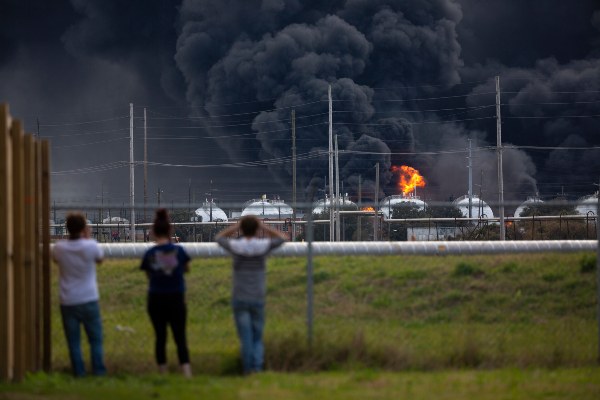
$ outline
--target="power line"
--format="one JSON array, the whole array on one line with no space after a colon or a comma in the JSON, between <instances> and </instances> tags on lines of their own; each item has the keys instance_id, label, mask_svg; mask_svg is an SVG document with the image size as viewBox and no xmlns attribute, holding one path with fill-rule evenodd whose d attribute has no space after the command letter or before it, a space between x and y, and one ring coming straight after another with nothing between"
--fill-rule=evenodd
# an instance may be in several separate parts
<instances>
[{"instance_id":1,"label":"power line","mask_svg":"<svg viewBox=\"0 0 600 400\"><path fill-rule=\"evenodd\" d=\"M440 97L419 98L399 99L373 99L373 101L380 102L398 102L417 101L438 100L442 99L461 98L475 96L479 96L491 94L495 94L495 92L481 92L477 93L473 93L465 95L442 96ZM350 100L335 100L338 101L352 101Z\"/></svg>"},{"instance_id":2,"label":"power line","mask_svg":"<svg viewBox=\"0 0 600 400\"><path fill-rule=\"evenodd\" d=\"M488 117L470 118L466 119L446 120L439 120L417 121L408 121L408 123L412 125L427 124L438 124L469 121L478 120L491 119L495 119L494 115ZM372 126L389 126L389 124L375 123L345 123L339 122L341 123L334 123L334 125L351 125Z\"/></svg>"},{"instance_id":3,"label":"power line","mask_svg":"<svg viewBox=\"0 0 600 400\"><path fill-rule=\"evenodd\" d=\"M83 143L70 145L56 146L52 146L52 149L58 149L69 148L85 146L90 145L100 144L118 141L120 140L129 139L128 137L121 137L119 138L112 139L101 141Z\"/></svg>"},{"instance_id":4,"label":"power line","mask_svg":"<svg viewBox=\"0 0 600 400\"><path fill-rule=\"evenodd\" d=\"M600 113L595 115L568 115L546 116L519 116L503 117L506 119L550 119L571 118L595 118L600 117Z\"/></svg>"},{"instance_id":5,"label":"power line","mask_svg":"<svg viewBox=\"0 0 600 400\"><path fill-rule=\"evenodd\" d=\"M84 136L97 134L110 133L118 133L127 131L129 129L123 128L118 128L120 129L115 129L96 131L92 131L77 133L71 133L55 135L42 135L39 137L45 138L49 138L54 139L58 138L67 137Z\"/></svg>"},{"instance_id":6,"label":"power line","mask_svg":"<svg viewBox=\"0 0 600 400\"><path fill-rule=\"evenodd\" d=\"M116 117L99 120L89 121L73 122L63 123L41 124L39 125L42 127L48 127L65 126L69 126L80 125L96 123L105 122L124 119L129 118L126 116L124 117Z\"/></svg>"}]
</instances>

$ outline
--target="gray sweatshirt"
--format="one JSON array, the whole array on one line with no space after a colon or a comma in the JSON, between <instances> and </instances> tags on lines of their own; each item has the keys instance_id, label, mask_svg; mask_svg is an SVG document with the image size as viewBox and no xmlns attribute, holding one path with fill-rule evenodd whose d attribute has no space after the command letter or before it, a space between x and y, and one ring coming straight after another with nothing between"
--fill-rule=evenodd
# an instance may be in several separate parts
<instances>
[{"instance_id":1,"label":"gray sweatshirt","mask_svg":"<svg viewBox=\"0 0 600 400\"><path fill-rule=\"evenodd\" d=\"M284 239L276 238L271 239L249 238L230 239L223 237L217 239L217 243L233 255L233 274L232 297L235 300L257 301L264 302L266 293L266 257L270 252L284 243Z\"/></svg>"}]
</instances>

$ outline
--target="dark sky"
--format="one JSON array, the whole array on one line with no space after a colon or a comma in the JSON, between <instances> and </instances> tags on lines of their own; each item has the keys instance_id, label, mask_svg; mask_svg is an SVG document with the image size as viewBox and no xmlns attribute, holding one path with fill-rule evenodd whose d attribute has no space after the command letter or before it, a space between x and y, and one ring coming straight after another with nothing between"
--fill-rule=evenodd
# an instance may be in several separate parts
<instances>
[{"instance_id":1,"label":"dark sky","mask_svg":"<svg viewBox=\"0 0 600 400\"><path fill-rule=\"evenodd\" d=\"M418 168L428 181L420 194L427 200L444 200L467 193L466 145L472 138L477 188L485 199L497 199L496 156L491 146L496 142L494 76L500 75L502 92L503 142L511 148L504 151L506 199L518 201L536 193L549 198L562 191L572 198L594 192L600 168L600 118L600 3L596 0L434 0L260 1L74 0L70 1L0 0L0 101L9 101L13 115L23 119L29 132L36 132L39 119L40 134L52 141L53 197L57 202L96 203L103 200L116 204L128 202L129 102L135 105L135 159L143 159L143 108L148 112L149 197L153 202L160 187L163 202L187 203L189 183L198 202L211 190L220 201L242 202L265 193L290 201L291 193L291 109L296 111L299 199L312 187L323 188L327 167L327 86L332 84L334 131L341 147L340 172L345 192L356 197L360 175L365 199L374 196L374 163L382 165L380 196L398 193L390 166L405 164ZM136 167L136 197L142 200L142 167Z\"/></svg>"}]
</instances>

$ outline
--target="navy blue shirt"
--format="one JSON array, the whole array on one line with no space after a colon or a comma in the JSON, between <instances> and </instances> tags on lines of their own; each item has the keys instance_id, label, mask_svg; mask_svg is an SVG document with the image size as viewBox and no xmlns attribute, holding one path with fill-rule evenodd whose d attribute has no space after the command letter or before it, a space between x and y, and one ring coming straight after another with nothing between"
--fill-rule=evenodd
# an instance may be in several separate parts
<instances>
[{"instance_id":1,"label":"navy blue shirt","mask_svg":"<svg viewBox=\"0 0 600 400\"><path fill-rule=\"evenodd\" d=\"M148 273L149 277L149 293L183 293L185 289L184 273L186 264L190 261L190 258L181 246L170 243L167 244L157 245L147 250L143 258L140 268Z\"/></svg>"}]
</instances>

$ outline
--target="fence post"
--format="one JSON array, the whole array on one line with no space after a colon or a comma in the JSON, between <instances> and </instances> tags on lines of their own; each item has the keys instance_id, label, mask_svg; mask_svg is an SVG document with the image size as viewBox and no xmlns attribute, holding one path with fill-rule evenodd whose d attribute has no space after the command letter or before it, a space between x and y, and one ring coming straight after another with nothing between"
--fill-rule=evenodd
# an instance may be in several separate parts
<instances>
[{"instance_id":1,"label":"fence post","mask_svg":"<svg viewBox=\"0 0 600 400\"><path fill-rule=\"evenodd\" d=\"M49 142L45 139L41 144L41 192L42 244L42 309L42 369L48 373L51 369L51 276L50 249L50 159Z\"/></svg>"},{"instance_id":2,"label":"fence post","mask_svg":"<svg viewBox=\"0 0 600 400\"><path fill-rule=\"evenodd\" d=\"M598 199L596 213L596 227L597 243L596 266L596 286L597 294L596 298L597 304L597 312L598 334L598 348L597 361L600 365L600 187L599 185Z\"/></svg>"},{"instance_id":3,"label":"fence post","mask_svg":"<svg viewBox=\"0 0 600 400\"><path fill-rule=\"evenodd\" d=\"M0 228L0 274L0 381L7 381L13 379L14 349L13 278L13 265L12 258L13 254L12 203L12 150L10 134L10 119L7 104L0 104L0 194Z\"/></svg>"},{"instance_id":4,"label":"fence post","mask_svg":"<svg viewBox=\"0 0 600 400\"><path fill-rule=\"evenodd\" d=\"M14 239L13 262L14 285L13 287L14 323L13 327L14 343L14 367L13 380L18 381L23 379L27 367L26 360L26 353L25 349L26 343L24 335L26 331L27 327L25 316L25 284L24 267L23 269L25 248L24 235L24 209L23 205L24 197L24 166L23 131L22 125L19 120L14 120L11 127L13 172L12 178L13 186L13 225Z\"/></svg>"}]
</instances>

